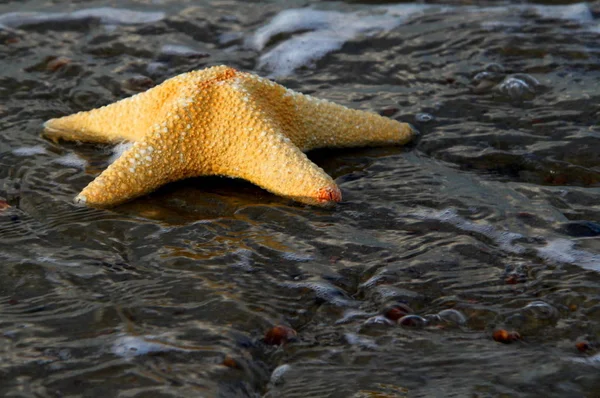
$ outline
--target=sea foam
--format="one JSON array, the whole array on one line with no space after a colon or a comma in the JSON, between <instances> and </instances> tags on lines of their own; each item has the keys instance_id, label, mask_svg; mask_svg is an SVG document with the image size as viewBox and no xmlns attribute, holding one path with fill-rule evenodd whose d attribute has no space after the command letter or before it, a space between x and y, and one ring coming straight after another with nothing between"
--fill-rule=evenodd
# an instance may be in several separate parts
<instances>
[{"instance_id":1,"label":"sea foam","mask_svg":"<svg viewBox=\"0 0 600 398\"><path fill-rule=\"evenodd\" d=\"M259 67L270 71L272 77L289 75L296 69L303 66L310 66L317 60L329 53L340 49L344 43L362 34L373 34L390 30L398 26L410 16L420 13L429 6L422 5L406 5L401 7L396 6L390 14L370 15L357 12L349 13L317 10L309 8L284 10L274 17L270 23L257 30L255 34L247 41L247 45L253 49L260 50L264 49L271 39L279 34L301 32L282 42L262 55L259 61Z\"/></svg>"},{"instance_id":2,"label":"sea foam","mask_svg":"<svg viewBox=\"0 0 600 398\"><path fill-rule=\"evenodd\" d=\"M465 14L465 18L475 19L485 27L519 26L526 22L521 14L533 13L542 18L573 20L584 24L589 31L600 31L599 24L595 22L592 14L586 2L563 6L529 5L517 5L505 7L439 6L415 4L403 4L388 6L369 7L368 10L348 12L321 10L307 8L283 10L248 38L246 46L258 51L264 51L273 39L283 34L289 37L270 48L260 56L258 66L270 73L271 78L291 75L297 68L314 66L315 62L330 53L339 50L347 42L361 35L371 35L389 31L416 17L427 13L434 14L454 13Z\"/></svg>"},{"instance_id":3,"label":"sea foam","mask_svg":"<svg viewBox=\"0 0 600 398\"><path fill-rule=\"evenodd\" d=\"M0 15L0 28L20 28L28 25L32 25L50 23L69 23L83 21L90 19L95 19L105 25L129 25L149 23L155 23L165 18L167 14L159 11L153 12L137 11L126 9L122 9L107 7L100 7L80 10L72 12L56 13L32 12L13 12Z\"/></svg>"},{"instance_id":4,"label":"sea foam","mask_svg":"<svg viewBox=\"0 0 600 398\"><path fill-rule=\"evenodd\" d=\"M514 241L528 237L522 234L509 231L500 231L491 225L470 221L458 215L454 209L446 209L441 211L433 210L422 210L406 216L427 220L435 220L455 226L457 229L482 235L494 242L500 249L508 253L517 254L525 254L526 248ZM545 244L539 244L536 248L533 242L531 245L539 257L549 263L558 264L571 264L592 270L600 271L600 254L593 253L576 248L576 241L562 238L549 238Z\"/></svg>"}]
</instances>

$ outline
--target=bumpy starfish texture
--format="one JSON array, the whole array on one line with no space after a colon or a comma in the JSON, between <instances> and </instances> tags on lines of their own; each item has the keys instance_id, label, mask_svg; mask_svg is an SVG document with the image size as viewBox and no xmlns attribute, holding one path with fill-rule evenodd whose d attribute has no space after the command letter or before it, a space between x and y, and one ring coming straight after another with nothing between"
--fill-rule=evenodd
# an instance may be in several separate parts
<instances>
[{"instance_id":1,"label":"bumpy starfish texture","mask_svg":"<svg viewBox=\"0 0 600 398\"><path fill-rule=\"evenodd\" d=\"M324 147L349 147L407 143L414 134L409 125L365 111L353 110L331 102L295 92L264 78L223 66L219 66L178 75L147 91L104 107L46 121L44 135L55 140L59 139L108 143L134 141L133 145L93 181L76 197L76 201L99 207L112 206L148 193L169 182L189 177L208 175L219 175L245 179L275 194L313 205L327 205L341 200L341 192L331 177L307 158L303 151Z\"/></svg>"}]
</instances>

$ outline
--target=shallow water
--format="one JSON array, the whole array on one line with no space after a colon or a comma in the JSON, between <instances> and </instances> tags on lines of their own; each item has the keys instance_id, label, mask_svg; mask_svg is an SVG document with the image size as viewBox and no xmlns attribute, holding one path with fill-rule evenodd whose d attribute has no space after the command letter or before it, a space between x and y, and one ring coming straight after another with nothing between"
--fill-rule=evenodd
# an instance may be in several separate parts
<instances>
[{"instance_id":1,"label":"shallow water","mask_svg":"<svg viewBox=\"0 0 600 398\"><path fill-rule=\"evenodd\" d=\"M534 4L490 2L478 7L458 2L425 6L384 2L137 1L116 2L0 1L0 195L11 207L0 211L0 395L18 397L415 397L600 396L600 340L600 126L600 4ZM274 196L240 180L201 178L171 184L151 195L107 211L74 206L72 198L108 164L113 148L45 141L40 135L43 120L106 104L148 88L182 72L222 63L268 76L293 89L415 124L422 136L411 147L316 151L309 156L337 180L345 200L332 210L305 207ZM264 343L265 332L278 323L295 328L298 338L280 347ZM395 324L381 315L395 303L410 305L416 316ZM518 332L523 338L506 345L493 341L492 334L498 328ZM576 343L587 342L590 348L579 353Z\"/></svg>"}]
</instances>

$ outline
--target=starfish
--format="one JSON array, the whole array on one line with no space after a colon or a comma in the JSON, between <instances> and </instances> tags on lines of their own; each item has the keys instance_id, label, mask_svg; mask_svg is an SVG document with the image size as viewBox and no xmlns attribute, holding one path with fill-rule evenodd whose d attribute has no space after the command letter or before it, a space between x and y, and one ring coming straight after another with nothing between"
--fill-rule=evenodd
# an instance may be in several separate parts
<instances>
[{"instance_id":1,"label":"starfish","mask_svg":"<svg viewBox=\"0 0 600 398\"><path fill-rule=\"evenodd\" d=\"M97 109L49 120L44 125L44 135L56 142L60 139L104 143L134 142L132 146L96 178L75 198L76 202L96 207L113 206L148 193L169 182L190 177L216 175L245 179L275 194L311 205L327 205L341 201L341 192L331 177L307 158L303 151L324 147L349 147L408 143L414 134L409 125L365 111L355 110L293 91L262 77L225 66L217 66L178 75L147 91Z\"/></svg>"}]
</instances>

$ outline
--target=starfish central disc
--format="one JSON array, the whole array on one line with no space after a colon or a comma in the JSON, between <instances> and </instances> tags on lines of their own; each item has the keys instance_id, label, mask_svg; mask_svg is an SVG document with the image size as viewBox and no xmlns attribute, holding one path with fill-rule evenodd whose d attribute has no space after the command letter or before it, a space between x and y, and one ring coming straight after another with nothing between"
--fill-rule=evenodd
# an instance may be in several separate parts
<instances>
[{"instance_id":1,"label":"starfish central disc","mask_svg":"<svg viewBox=\"0 0 600 398\"><path fill-rule=\"evenodd\" d=\"M409 125L368 112L350 109L334 103L298 93L264 78L224 66L217 66L176 76L147 91L103 107L47 121L43 135L55 140L59 139L108 143L130 141L135 143L82 191L75 199L88 205L102 207L115 205L148 193L169 182L194 176L219 175L245 179L275 194L312 205L326 205L341 201L341 192L331 177L306 157L304 151L325 147L345 147L406 144L413 137L413 131Z\"/></svg>"}]
</instances>

